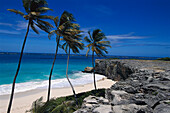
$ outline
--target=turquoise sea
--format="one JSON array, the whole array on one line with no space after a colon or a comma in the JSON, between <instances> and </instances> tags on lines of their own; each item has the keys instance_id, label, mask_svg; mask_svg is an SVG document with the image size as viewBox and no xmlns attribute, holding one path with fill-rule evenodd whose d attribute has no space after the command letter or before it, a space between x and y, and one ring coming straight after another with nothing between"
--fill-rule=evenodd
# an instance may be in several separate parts
<instances>
[{"instance_id":1,"label":"turquoise sea","mask_svg":"<svg viewBox=\"0 0 170 113\"><path fill-rule=\"evenodd\" d=\"M19 74L17 78L16 84L16 88L15 92L23 92L29 90L40 88L47 88L48 84L48 79L50 71L54 56L54 54L36 54L31 53L27 54L24 54L23 57ZM20 54L16 53L0 53L0 95L2 95L9 94L11 90L11 83L13 82L13 78L15 74L18 63L19 57ZM92 74L83 73L81 72L85 67L90 66L91 68L91 57L87 57L84 55L72 55L70 56L69 69L68 73L71 80L74 86L75 85L85 84L93 82L92 75ZM56 61L53 72L52 81L52 87L55 88L68 87L69 85L66 79L65 75L66 71L67 55L65 55L59 54L56 59ZM111 58L116 57L122 59L128 58L147 59L157 59L153 57L132 57L112 56L108 56L108 58ZM97 75L97 80L98 80L104 77L101 75ZM102 57L95 57L95 59L102 59Z\"/></svg>"}]
</instances>

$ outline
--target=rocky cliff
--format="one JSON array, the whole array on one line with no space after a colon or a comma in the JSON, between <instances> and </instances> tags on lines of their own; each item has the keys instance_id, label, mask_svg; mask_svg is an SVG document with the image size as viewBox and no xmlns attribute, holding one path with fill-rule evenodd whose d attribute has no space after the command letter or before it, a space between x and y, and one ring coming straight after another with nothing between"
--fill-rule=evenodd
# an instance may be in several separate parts
<instances>
[{"instance_id":1,"label":"rocky cliff","mask_svg":"<svg viewBox=\"0 0 170 113\"><path fill-rule=\"evenodd\" d=\"M155 61L133 60L96 60L95 71L96 73L100 73L113 80L120 80L110 88L106 90L105 98L97 97L90 96L85 99L81 109L80 109L74 113L78 113L113 113L170 113L170 62Z\"/></svg>"}]
</instances>

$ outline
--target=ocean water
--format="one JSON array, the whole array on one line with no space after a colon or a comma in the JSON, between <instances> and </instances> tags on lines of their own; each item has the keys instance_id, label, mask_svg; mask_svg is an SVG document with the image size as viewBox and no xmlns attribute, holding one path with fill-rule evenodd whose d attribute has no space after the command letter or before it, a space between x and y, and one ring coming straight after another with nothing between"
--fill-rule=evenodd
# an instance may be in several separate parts
<instances>
[{"instance_id":1,"label":"ocean water","mask_svg":"<svg viewBox=\"0 0 170 113\"><path fill-rule=\"evenodd\" d=\"M22 60L20 71L17 78L16 82L15 93L20 92L22 92L34 89L41 88L43 89L48 87L48 79L50 71L54 56L54 54L24 54ZM13 80L17 67L20 54L14 53L6 54L8 53L1 53L0 56L0 95L10 94ZM71 55L70 57L68 74L70 79L73 84L73 85L77 85L91 83L93 82L93 78L92 74L87 73L83 73L81 72L85 67L90 66L91 68L91 57L87 57L83 55L75 56L76 55ZM66 74L67 56L68 55L58 55L56 59L56 60L53 72L52 81L52 88L70 87L66 79L65 72ZM97 73L96 78L97 80L101 79L105 76L99 75ZM135 57L135 58L141 59L155 59L153 58L139 57ZM134 58L134 57L124 57L117 56L117 57L122 59L127 58ZM101 57L95 57L95 59L101 59ZM110 56L108 57L112 57L114 56Z\"/></svg>"},{"instance_id":2,"label":"ocean water","mask_svg":"<svg viewBox=\"0 0 170 113\"><path fill-rule=\"evenodd\" d=\"M18 75L16 82L16 88L15 92L21 92L38 88L47 88L48 84L48 79L50 71L54 56L53 54L24 54L23 57L19 74ZM0 54L0 95L10 94L12 84L13 80L17 67L19 58L19 54ZM81 72L85 67L90 66L91 66L91 57L81 56L74 56L70 55L68 75L70 79L73 84L73 85L77 85L89 83L93 82L92 78L92 74L83 73ZM56 59L56 61L53 72L52 81L52 88L63 87L69 87L69 85L66 79L65 72L66 74L67 56L68 55L58 55ZM101 79L104 76L100 75L97 75L97 80Z\"/></svg>"}]
</instances>

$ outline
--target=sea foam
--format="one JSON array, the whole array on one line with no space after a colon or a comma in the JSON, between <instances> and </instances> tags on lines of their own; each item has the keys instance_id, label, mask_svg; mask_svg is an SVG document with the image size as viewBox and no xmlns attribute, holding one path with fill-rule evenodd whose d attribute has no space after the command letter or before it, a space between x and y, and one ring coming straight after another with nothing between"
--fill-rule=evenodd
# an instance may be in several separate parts
<instances>
[{"instance_id":1,"label":"sea foam","mask_svg":"<svg viewBox=\"0 0 170 113\"><path fill-rule=\"evenodd\" d=\"M44 80L46 81L35 81L20 83L16 83L15 88L15 93L23 92L36 89L47 89L48 87L48 80ZM70 80L73 85L73 86L82 85L90 83L94 82L93 81L93 74L89 73L76 72L73 76L77 77L74 79L70 79ZM51 81L52 83L52 88L59 88L66 87L70 87L70 86L66 78L62 79L56 79ZM11 93L12 84L8 84L4 85L0 85L0 95L6 95ZM97 74L96 75L96 81L101 79L105 76Z\"/></svg>"}]
</instances>

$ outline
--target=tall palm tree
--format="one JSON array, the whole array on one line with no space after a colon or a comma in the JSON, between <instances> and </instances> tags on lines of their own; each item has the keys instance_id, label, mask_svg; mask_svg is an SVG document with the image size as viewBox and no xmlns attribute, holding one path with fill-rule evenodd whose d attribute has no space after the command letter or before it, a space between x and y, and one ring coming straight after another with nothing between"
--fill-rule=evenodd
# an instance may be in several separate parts
<instances>
[{"instance_id":1,"label":"tall palm tree","mask_svg":"<svg viewBox=\"0 0 170 113\"><path fill-rule=\"evenodd\" d=\"M61 36L62 38L65 34L66 29L70 26L71 26L73 25L68 23L72 23L74 20L73 15L70 13L66 11L64 11L61 16L60 19L60 21L58 17L58 16L54 18L54 22L56 26L57 29L50 32L48 36L50 40L50 38L51 36L55 34L56 34L56 42L57 42L55 55L51 69L49 79L49 85L48 89L47 102L49 101L50 97L51 83L51 79L54 66L58 50L60 39Z\"/></svg>"},{"instance_id":2,"label":"tall palm tree","mask_svg":"<svg viewBox=\"0 0 170 113\"><path fill-rule=\"evenodd\" d=\"M28 20L28 24L26 33L22 47L20 55L20 57L16 73L13 81L11 94L9 103L7 113L10 113L11 108L13 99L14 92L16 79L20 69L20 66L21 62L24 49L27 37L29 30L30 26L32 29L32 30L38 34L39 34L39 32L36 28L35 26L36 26L42 30L49 33L50 28L53 27L51 24L46 21L41 20L44 19L53 19L53 17L51 16L45 15L41 15L51 9L47 7L47 3L46 0L23 0L23 5L27 14L25 14L22 12L18 10L12 9L6 9L9 11L13 12L22 16L27 20Z\"/></svg>"},{"instance_id":3,"label":"tall palm tree","mask_svg":"<svg viewBox=\"0 0 170 113\"><path fill-rule=\"evenodd\" d=\"M76 94L76 93L72 84L70 80L69 81L68 72L69 59L70 55L70 51L71 49L73 53L78 53L80 52L79 49L82 50L84 49L84 45L81 41L81 34L80 36L81 30L80 32L79 27L78 25L77 27L78 23L75 28L75 26L73 27L71 27L71 29L66 30L66 33L64 37L63 36L64 44L62 45L62 49L64 49L66 53L67 55L68 53L67 64L66 73L66 77L72 89L76 102L77 106L78 104Z\"/></svg>"},{"instance_id":4,"label":"tall palm tree","mask_svg":"<svg viewBox=\"0 0 170 113\"><path fill-rule=\"evenodd\" d=\"M95 53L99 56L105 56L105 53L108 54L107 48L105 47L111 47L109 44L111 43L108 41L103 41L103 39L106 39L106 35L105 37L104 33L102 33L100 29L95 29L97 30L93 30L92 36L89 30L88 33L90 38L87 37L87 36L84 38L87 43L90 43L85 47L89 47L88 48L86 55L87 56L91 48L92 52L92 60L93 72L94 84L95 90L97 89L96 84L95 75L94 60L94 53Z\"/></svg>"}]
</instances>

